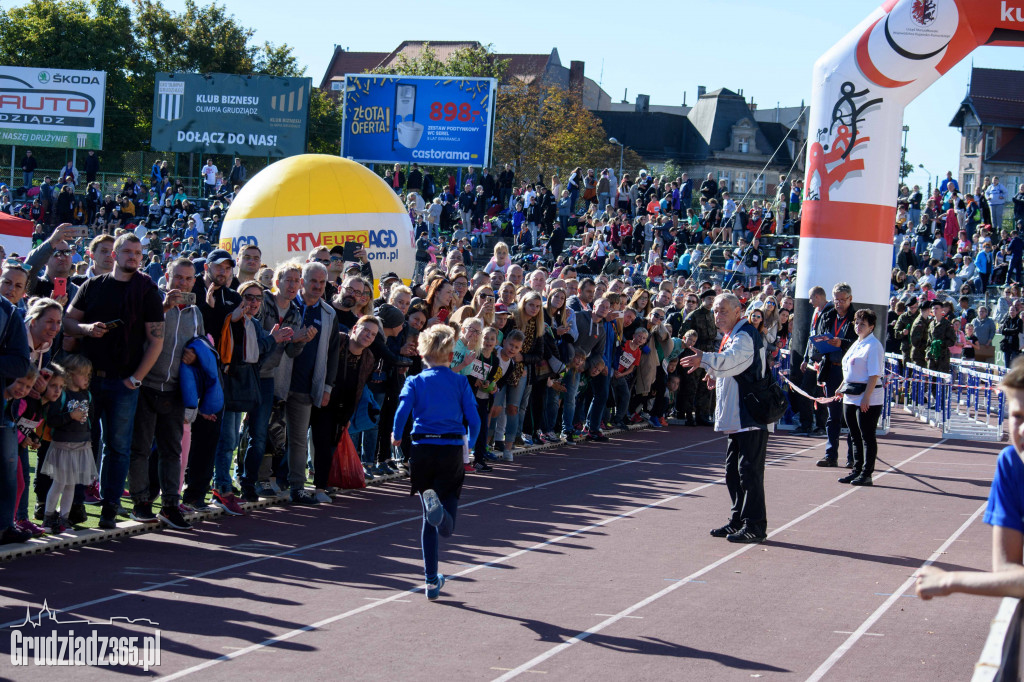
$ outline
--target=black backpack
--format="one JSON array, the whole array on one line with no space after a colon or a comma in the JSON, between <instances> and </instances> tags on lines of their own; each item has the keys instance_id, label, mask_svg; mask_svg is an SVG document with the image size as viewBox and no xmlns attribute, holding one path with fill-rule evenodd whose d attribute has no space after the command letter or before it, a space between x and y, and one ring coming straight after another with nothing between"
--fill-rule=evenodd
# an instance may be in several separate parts
<instances>
[{"instance_id":1,"label":"black backpack","mask_svg":"<svg viewBox=\"0 0 1024 682\"><path fill-rule=\"evenodd\" d=\"M767 425L777 422L784 416L788 408L788 401L785 394L770 372L766 372L765 376L748 380L746 371L734 377L738 384L740 400L750 416L756 423ZM763 346L763 341L759 332L749 324L743 326L754 341L754 364L759 366L760 350Z\"/></svg>"}]
</instances>

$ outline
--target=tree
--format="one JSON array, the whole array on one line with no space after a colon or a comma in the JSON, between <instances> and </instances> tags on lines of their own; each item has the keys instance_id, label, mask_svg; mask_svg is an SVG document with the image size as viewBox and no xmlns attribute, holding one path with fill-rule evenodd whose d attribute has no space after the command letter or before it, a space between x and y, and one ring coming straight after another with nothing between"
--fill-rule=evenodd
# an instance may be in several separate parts
<instances>
[{"instance_id":1,"label":"tree","mask_svg":"<svg viewBox=\"0 0 1024 682\"><path fill-rule=\"evenodd\" d=\"M140 110L134 71L138 64L138 49L130 10L121 0L31 0L25 4L0 13L0 62L5 65L56 69L63 68L104 71L107 75L104 132L105 146L116 148L138 148L144 138L148 140L148 115L152 98L152 83L145 99L146 106Z\"/></svg>"},{"instance_id":2,"label":"tree","mask_svg":"<svg viewBox=\"0 0 1024 682\"><path fill-rule=\"evenodd\" d=\"M221 4L198 5L195 0L186 0L184 12L172 12L155 0L30 0L24 5L0 12L0 63L16 66L97 70L107 72L104 147L109 150L137 150L149 147L155 74L160 71L213 72L236 74L262 73L278 76L294 77L303 75L289 45L254 44L253 30L240 24Z\"/></svg>"},{"instance_id":3,"label":"tree","mask_svg":"<svg viewBox=\"0 0 1024 682\"><path fill-rule=\"evenodd\" d=\"M336 155L340 154L340 135L342 124L342 111L340 103L319 89L313 89L309 111L308 131L306 151L310 153L319 153Z\"/></svg>"},{"instance_id":4,"label":"tree","mask_svg":"<svg viewBox=\"0 0 1024 682\"><path fill-rule=\"evenodd\" d=\"M492 45L463 47L454 51L444 60L439 59L437 53L429 43L425 43L420 53L411 58L402 53L389 65L374 69L369 73L384 74L399 74L417 76L482 77L496 78L500 82L504 77L508 67L509 60L501 60L496 57Z\"/></svg>"},{"instance_id":5,"label":"tree","mask_svg":"<svg viewBox=\"0 0 1024 682\"><path fill-rule=\"evenodd\" d=\"M552 86L545 88L515 80L499 92L495 125L494 158L531 171L535 168L545 177L552 173L558 173L564 178L577 166L618 167L619 147L607 144L607 136L598 118L583 106L578 97L564 89Z\"/></svg>"}]
</instances>

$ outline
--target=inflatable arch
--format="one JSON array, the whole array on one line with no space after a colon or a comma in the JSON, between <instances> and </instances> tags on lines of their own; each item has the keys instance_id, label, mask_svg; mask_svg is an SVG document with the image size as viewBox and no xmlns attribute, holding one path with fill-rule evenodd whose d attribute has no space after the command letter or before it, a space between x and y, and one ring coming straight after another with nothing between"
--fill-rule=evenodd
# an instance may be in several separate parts
<instances>
[{"instance_id":1,"label":"inflatable arch","mask_svg":"<svg viewBox=\"0 0 1024 682\"><path fill-rule=\"evenodd\" d=\"M852 287L856 307L871 307L879 316L875 334L883 335L889 291L904 109L912 100L976 48L985 45L1024 45L1024 0L888 0L816 62L813 76L797 284L797 320L794 327L793 348L799 353L805 348L811 311L806 297L811 287L821 284L828 292L834 283L846 280Z\"/></svg>"}]
</instances>

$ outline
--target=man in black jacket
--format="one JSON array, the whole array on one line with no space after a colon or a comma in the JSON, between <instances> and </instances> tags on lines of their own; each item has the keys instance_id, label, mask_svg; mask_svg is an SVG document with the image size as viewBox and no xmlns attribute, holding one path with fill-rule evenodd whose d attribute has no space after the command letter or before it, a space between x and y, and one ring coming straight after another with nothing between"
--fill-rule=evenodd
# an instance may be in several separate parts
<instances>
[{"instance_id":1,"label":"man in black jacket","mask_svg":"<svg viewBox=\"0 0 1024 682\"><path fill-rule=\"evenodd\" d=\"M241 163L241 159L236 157L233 165L229 174L229 184L231 188L243 185L247 178L247 172L245 168Z\"/></svg>"},{"instance_id":2,"label":"man in black jacket","mask_svg":"<svg viewBox=\"0 0 1024 682\"><path fill-rule=\"evenodd\" d=\"M833 397L843 380L842 361L844 355L858 338L853 323L852 289L848 283L840 282L834 286L832 291L833 303L832 308L826 308L819 317L815 334L828 336L827 344L836 350L823 354L818 374L819 380L825 383L825 397ZM827 404L828 416L825 429L828 440L828 445L823 458L816 463L820 467L837 467L840 431L842 426L842 401L834 401ZM852 467L852 445L848 435L847 440L847 468Z\"/></svg>"},{"instance_id":3,"label":"man in black jacket","mask_svg":"<svg viewBox=\"0 0 1024 682\"><path fill-rule=\"evenodd\" d=\"M501 210L507 210L514 184L515 175L510 164L505 164L504 169L499 175L498 181L499 201Z\"/></svg>"},{"instance_id":4,"label":"man in black jacket","mask_svg":"<svg viewBox=\"0 0 1024 682\"><path fill-rule=\"evenodd\" d=\"M84 166L87 184L94 182L98 173L98 157L94 150L89 150Z\"/></svg>"},{"instance_id":5,"label":"man in black jacket","mask_svg":"<svg viewBox=\"0 0 1024 682\"><path fill-rule=\"evenodd\" d=\"M714 197L715 197L718 191L718 185L713 178L713 174L708 172L706 180L701 183L700 192L703 198L709 200Z\"/></svg>"},{"instance_id":6,"label":"man in black jacket","mask_svg":"<svg viewBox=\"0 0 1024 682\"><path fill-rule=\"evenodd\" d=\"M488 204L492 198L498 198L498 185L494 177L490 172L488 168L483 168L480 183L484 190L484 198Z\"/></svg>"},{"instance_id":7,"label":"man in black jacket","mask_svg":"<svg viewBox=\"0 0 1024 682\"><path fill-rule=\"evenodd\" d=\"M21 166L23 173L23 186L26 190L32 187L34 172L37 167L38 163L31 150L27 150L21 162Z\"/></svg>"},{"instance_id":8,"label":"man in black jacket","mask_svg":"<svg viewBox=\"0 0 1024 682\"><path fill-rule=\"evenodd\" d=\"M406 188L407 192L414 192L422 194L423 182L423 174L419 169L417 163L413 163L408 178Z\"/></svg>"}]
</instances>

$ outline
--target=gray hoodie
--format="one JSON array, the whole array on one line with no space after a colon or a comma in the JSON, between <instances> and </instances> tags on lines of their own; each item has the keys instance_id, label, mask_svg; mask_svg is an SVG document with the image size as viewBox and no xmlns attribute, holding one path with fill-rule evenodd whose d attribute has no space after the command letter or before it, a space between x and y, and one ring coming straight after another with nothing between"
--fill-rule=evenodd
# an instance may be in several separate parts
<instances>
[{"instance_id":1,"label":"gray hoodie","mask_svg":"<svg viewBox=\"0 0 1024 682\"><path fill-rule=\"evenodd\" d=\"M203 317L195 305L182 308L175 306L165 313L165 337L161 352L152 368L143 380L143 385L154 390L168 392L177 390L182 353L189 342L199 336L205 336Z\"/></svg>"}]
</instances>

